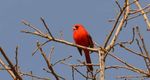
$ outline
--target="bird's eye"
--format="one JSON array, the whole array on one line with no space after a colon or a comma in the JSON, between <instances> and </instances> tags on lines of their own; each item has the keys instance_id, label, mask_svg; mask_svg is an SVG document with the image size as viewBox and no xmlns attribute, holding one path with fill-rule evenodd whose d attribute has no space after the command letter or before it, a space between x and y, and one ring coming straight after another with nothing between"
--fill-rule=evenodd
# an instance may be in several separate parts
<instances>
[{"instance_id":1,"label":"bird's eye","mask_svg":"<svg viewBox=\"0 0 150 80\"><path fill-rule=\"evenodd\" d=\"M75 27L77 30L79 26L76 25Z\"/></svg>"}]
</instances>

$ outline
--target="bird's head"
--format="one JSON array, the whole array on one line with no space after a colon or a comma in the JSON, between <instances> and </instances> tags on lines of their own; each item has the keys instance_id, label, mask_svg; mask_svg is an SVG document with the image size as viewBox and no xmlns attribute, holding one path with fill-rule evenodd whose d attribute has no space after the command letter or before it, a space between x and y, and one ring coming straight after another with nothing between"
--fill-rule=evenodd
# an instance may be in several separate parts
<instances>
[{"instance_id":1,"label":"bird's head","mask_svg":"<svg viewBox=\"0 0 150 80\"><path fill-rule=\"evenodd\" d=\"M81 28L83 28L83 25L81 24L75 24L73 27L73 31L75 31Z\"/></svg>"}]
</instances>

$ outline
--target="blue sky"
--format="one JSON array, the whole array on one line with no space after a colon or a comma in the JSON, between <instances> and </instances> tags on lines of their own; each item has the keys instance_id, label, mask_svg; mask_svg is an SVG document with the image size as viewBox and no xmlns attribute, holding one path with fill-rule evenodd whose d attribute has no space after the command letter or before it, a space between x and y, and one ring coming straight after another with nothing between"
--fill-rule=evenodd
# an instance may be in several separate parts
<instances>
[{"instance_id":1,"label":"blue sky","mask_svg":"<svg viewBox=\"0 0 150 80\"><path fill-rule=\"evenodd\" d=\"M41 16L45 18L46 22L50 25L50 28L52 33L55 37L60 38L60 31L63 31L63 39L67 40L68 41L73 42L72 35L72 26L77 23L80 23L84 25L91 35L94 41L98 43L102 46L107 34L108 34L113 24L108 22L109 19L114 19L117 14L118 9L114 1L108 0L1 0L0 5L0 45L2 46L13 62L15 62L15 57L14 59L15 54L14 52L17 45L19 46L19 63L20 67L23 72L29 72L32 70L34 74L45 77L48 77L53 79L53 77L44 71L42 69L47 66L46 65L43 59L39 53L37 53L33 56L31 55L36 46L36 41L40 41L40 42L44 41L44 40L38 37L33 36L22 33L20 31L24 29L28 28L20 22L25 19L29 21L40 29L44 30L44 28L40 20ZM64 58L70 55L72 55L71 61L67 62L71 64L75 64L77 63L76 59L83 60L84 60L84 56L81 57L76 49L76 48L57 43L53 42L49 42L44 48L45 52L48 54L49 51L52 46L56 47L55 48L54 53L52 59L52 63L53 63L57 60ZM139 25L142 32L143 35L144 33L145 40L148 44L147 46L148 50L150 45L149 40L149 34L150 33L146 32L147 24L146 26L142 17L140 17L135 20L133 20L129 22L127 28L124 28L119 37L119 40L124 41L128 40L132 37L131 35L132 27ZM125 52L124 51L115 49L118 54L117 55L124 59L128 61L132 64L137 65L143 64L143 61L136 57L127 53L123 54L121 54ZM71 80L71 68L70 68L65 65L60 64L60 65L55 66L56 72L63 76L69 80ZM123 74L121 75L134 74L131 72L130 74L127 70L124 74L124 70L107 70L106 73L106 80L115 80L115 76L119 75ZM4 76L0 78L0 80L12 80L6 71L0 71L0 76ZM106 65L110 65L121 64L112 59L112 58L108 58L106 64ZM98 62L98 58L96 54L92 54L92 62L96 64ZM144 0L142 1L141 2L142 6L150 4L150 0ZM77 74L76 76L76 80L82 79L83 77ZM139 66L137 67L143 68L143 65ZM136 49L136 46L132 47ZM135 8L134 4L132 7ZM120 3L122 3L121 0ZM149 14L148 17L150 16Z\"/></svg>"}]
</instances>

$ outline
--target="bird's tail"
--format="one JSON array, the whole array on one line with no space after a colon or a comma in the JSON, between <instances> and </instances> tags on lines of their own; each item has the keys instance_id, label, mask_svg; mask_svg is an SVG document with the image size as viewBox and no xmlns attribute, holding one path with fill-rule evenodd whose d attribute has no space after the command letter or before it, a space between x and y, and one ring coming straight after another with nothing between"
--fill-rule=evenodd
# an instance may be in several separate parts
<instances>
[{"instance_id":1,"label":"bird's tail","mask_svg":"<svg viewBox=\"0 0 150 80\"><path fill-rule=\"evenodd\" d=\"M84 50L86 61L86 63L91 64L91 60L90 55L88 50ZM87 68L88 71L92 72L93 70L93 66L92 65L88 65Z\"/></svg>"}]
</instances>

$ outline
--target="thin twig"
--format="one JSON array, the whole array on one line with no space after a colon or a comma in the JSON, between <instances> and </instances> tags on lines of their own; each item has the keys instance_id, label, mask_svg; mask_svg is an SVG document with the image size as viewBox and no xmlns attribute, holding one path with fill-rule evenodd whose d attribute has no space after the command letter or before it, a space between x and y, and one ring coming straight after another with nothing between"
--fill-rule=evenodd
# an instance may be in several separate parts
<instances>
[{"instance_id":1,"label":"thin twig","mask_svg":"<svg viewBox=\"0 0 150 80\"><path fill-rule=\"evenodd\" d=\"M49 71L49 69L44 68L42 69L48 73L51 73L51 71Z\"/></svg>"},{"instance_id":2,"label":"thin twig","mask_svg":"<svg viewBox=\"0 0 150 80\"><path fill-rule=\"evenodd\" d=\"M69 56L65 58L57 61L51 66L54 66L59 63L62 62L63 62L70 59L71 58L73 57L71 56Z\"/></svg>"},{"instance_id":3,"label":"thin twig","mask_svg":"<svg viewBox=\"0 0 150 80\"><path fill-rule=\"evenodd\" d=\"M121 69L119 68L127 69L127 67L126 66L114 65L112 66L106 66L105 70L106 68L106 70L109 69Z\"/></svg>"},{"instance_id":4,"label":"thin twig","mask_svg":"<svg viewBox=\"0 0 150 80\"><path fill-rule=\"evenodd\" d=\"M144 55L144 53L142 49L143 48L147 57L148 58L145 58L143 57L144 60L147 68L150 74L150 64L149 66L150 61L150 57L145 45L145 43L143 37L141 35L138 27L136 27L136 31L142 43L142 47L140 44L138 40L136 38L137 44L142 54Z\"/></svg>"},{"instance_id":5,"label":"thin twig","mask_svg":"<svg viewBox=\"0 0 150 80\"><path fill-rule=\"evenodd\" d=\"M116 33L117 35L119 31L120 32L121 29L123 24L124 24L124 22L127 18L128 12L129 14L128 10L129 4L125 4L123 8L122 9L122 10L117 17L115 24L114 24L112 29L106 39L104 43L104 48L106 48L109 41L112 35L116 28L120 18L121 18L121 16L125 10L126 8L126 14L122 20L121 20L119 25L117 29L117 31L110 44L113 45L111 44L115 42L112 41L116 41L115 40L117 37ZM115 37L116 35L116 38Z\"/></svg>"},{"instance_id":6,"label":"thin twig","mask_svg":"<svg viewBox=\"0 0 150 80\"><path fill-rule=\"evenodd\" d=\"M138 27L136 27L137 32L140 39L142 43L142 46L145 52L147 57L148 57L149 62L150 62L150 58L148 50L147 51L146 47L143 37L142 37Z\"/></svg>"},{"instance_id":7,"label":"thin twig","mask_svg":"<svg viewBox=\"0 0 150 80\"><path fill-rule=\"evenodd\" d=\"M12 71L16 77L17 79L22 80L23 80L19 73L18 73L14 67L14 66L11 61L11 59L10 61L3 49L0 47L0 50L3 56L9 65Z\"/></svg>"},{"instance_id":8,"label":"thin twig","mask_svg":"<svg viewBox=\"0 0 150 80\"><path fill-rule=\"evenodd\" d=\"M135 36L135 29L133 27L132 31L133 29L133 35L131 40L122 42L116 43L114 46L118 45L121 46L125 44L130 44L130 45L134 42Z\"/></svg>"},{"instance_id":9,"label":"thin twig","mask_svg":"<svg viewBox=\"0 0 150 80\"><path fill-rule=\"evenodd\" d=\"M119 0L115 0L115 2L119 8L121 13L122 9L118 1Z\"/></svg>"},{"instance_id":10,"label":"thin twig","mask_svg":"<svg viewBox=\"0 0 150 80\"><path fill-rule=\"evenodd\" d=\"M124 7L117 17L116 21L112 29L106 39L104 43L104 49L106 47L112 35L116 28L120 18L121 18L121 16L125 9L125 7Z\"/></svg>"},{"instance_id":11,"label":"thin twig","mask_svg":"<svg viewBox=\"0 0 150 80\"><path fill-rule=\"evenodd\" d=\"M145 80L141 78L147 78L147 76L133 76L129 75L127 76L118 76L115 78L120 79L130 79L137 78L139 80Z\"/></svg>"},{"instance_id":12,"label":"thin twig","mask_svg":"<svg viewBox=\"0 0 150 80\"><path fill-rule=\"evenodd\" d=\"M51 41L48 40L43 43L41 43L41 47L45 45L49 42ZM32 56L38 51L38 48L37 48L33 51Z\"/></svg>"},{"instance_id":13,"label":"thin twig","mask_svg":"<svg viewBox=\"0 0 150 80\"><path fill-rule=\"evenodd\" d=\"M62 63L72 68L85 78L88 79L96 80L95 79L94 75L93 77L84 75L82 72L77 69L77 67L80 67L90 65L96 66L98 65L88 64L70 64L63 62ZM73 74L72 75L73 77Z\"/></svg>"},{"instance_id":14,"label":"thin twig","mask_svg":"<svg viewBox=\"0 0 150 80\"><path fill-rule=\"evenodd\" d=\"M126 10L124 15L120 22L120 24L119 24L117 29L110 43L106 48L106 50L110 51L110 50L114 45L117 39L122 28L124 24L124 23L128 17L129 12L130 8L130 7L126 5L129 5L129 1L127 0L126 1L124 5L124 8L126 8L122 10L125 10ZM123 13L125 11L121 12ZM119 20L119 19L118 18L118 20ZM107 54L106 55L107 57Z\"/></svg>"},{"instance_id":15,"label":"thin twig","mask_svg":"<svg viewBox=\"0 0 150 80\"><path fill-rule=\"evenodd\" d=\"M57 80L59 80L60 75L59 77L58 74L57 75L53 68L49 60L46 56L46 55L43 51L43 50L40 45L42 45L38 42L37 41L37 46L39 49L39 50L47 64L47 66L55 78Z\"/></svg>"},{"instance_id":16,"label":"thin twig","mask_svg":"<svg viewBox=\"0 0 150 80\"><path fill-rule=\"evenodd\" d=\"M150 23L148 18L147 15L146 15L144 10L142 10L142 8L138 1L136 0L134 0L136 5L139 9L140 10L142 11L140 11L144 18L144 20L146 23L148 27L148 30L150 30Z\"/></svg>"},{"instance_id":17,"label":"thin twig","mask_svg":"<svg viewBox=\"0 0 150 80\"><path fill-rule=\"evenodd\" d=\"M35 31L36 32L25 31L27 30L23 30L20 32L25 33L38 36L43 37L47 37L44 35L42 35Z\"/></svg>"},{"instance_id":18,"label":"thin twig","mask_svg":"<svg viewBox=\"0 0 150 80\"><path fill-rule=\"evenodd\" d=\"M74 69L72 65L72 80L75 80L74 75Z\"/></svg>"},{"instance_id":19,"label":"thin twig","mask_svg":"<svg viewBox=\"0 0 150 80\"><path fill-rule=\"evenodd\" d=\"M144 14L140 14L130 17L127 19L128 21L138 17L143 15ZM146 11L145 14L146 14L150 13L150 9L149 11Z\"/></svg>"},{"instance_id":20,"label":"thin twig","mask_svg":"<svg viewBox=\"0 0 150 80\"><path fill-rule=\"evenodd\" d=\"M150 76L149 72L148 74L147 71L144 71L133 66L122 60L116 56L110 53L109 55L116 59L118 61L122 63L128 67L131 71L139 73L145 75Z\"/></svg>"},{"instance_id":21,"label":"thin twig","mask_svg":"<svg viewBox=\"0 0 150 80\"><path fill-rule=\"evenodd\" d=\"M24 76L29 76L36 79L45 80L51 80L48 78L43 78L36 75L34 75L30 73L21 73L23 77Z\"/></svg>"},{"instance_id":22,"label":"thin twig","mask_svg":"<svg viewBox=\"0 0 150 80\"><path fill-rule=\"evenodd\" d=\"M16 63L15 68L16 66L16 70L18 73L18 46L16 46L16 51L15 49L16 56L15 57Z\"/></svg>"},{"instance_id":23,"label":"thin twig","mask_svg":"<svg viewBox=\"0 0 150 80\"><path fill-rule=\"evenodd\" d=\"M73 66L72 67L72 68L85 78L88 79L93 79L93 78L85 76L85 75Z\"/></svg>"},{"instance_id":24,"label":"thin twig","mask_svg":"<svg viewBox=\"0 0 150 80\"><path fill-rule=\"evenodd\" d=\"M48 32L49 34L52 38L53 40L54 38L51 32L50 33L50 28L49 30L48 26L45 21L43 17L41 17L41 21L43 22L44 26Z\"/></svg>"},{"instance_id":25,"label":"thin twig","mask_svg":"<svg viewBox=\"0 0 150 80\"><path fill-rule=\"evenodd\" d=\"M48 57L49 61L52 61L49 59L52 59L52 55L54 52L54 46L52 46Z\"/></svg>"},{"instance_id":26,"label":"thin twig","mask_svg":"<svg viewBox=\"0 0 150 80\"><path fill-rule=\"evenodd\" d=\"M130 12L130 16L131 15L141 12L141 10L137 10L133 10L135 11ZM150 5L149 5L144 8L142 10L145 10L150 8Z\"/></svg>"},{"instance_id":27,"label":"thin twig","mask_svg":"<svg viewBox=\"0 0 150 80\"><path fill-rule=\"evenodd\" d=\"M38 33L43 35L45 34L41 32L43 31L41 31L33 25L31 25L28 21L24 20L22 20L22 23L27 26L31 28L37 32Z\"/></svg>"},{"instance_id":28,"label":"thin twig","mask_svg":"<svg viewBox=\"0 0 150 80\"><path fill-rule=\"evenodd\" d=\"M16 79L16 77L10 68L3 62L1 58L0 59L0 64L4 67L4 71L5 69L11 76L14 80Z\"/></svg>"},{"instance_id":29,"label":"thin twig","mask_svg":"<svg viewBox=\"0 0 150 80\"><path fill-rule=\"evenodd\" d=\"M120 47L136 55L146 58L149 58L147 56L140 53L134 51L127 47L122 44L120 44Z\"/></svg>"}]
</instances>

